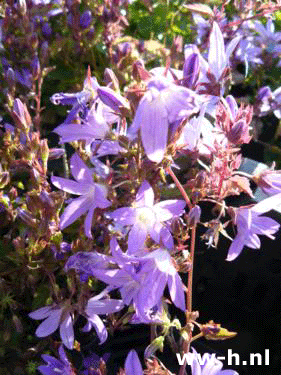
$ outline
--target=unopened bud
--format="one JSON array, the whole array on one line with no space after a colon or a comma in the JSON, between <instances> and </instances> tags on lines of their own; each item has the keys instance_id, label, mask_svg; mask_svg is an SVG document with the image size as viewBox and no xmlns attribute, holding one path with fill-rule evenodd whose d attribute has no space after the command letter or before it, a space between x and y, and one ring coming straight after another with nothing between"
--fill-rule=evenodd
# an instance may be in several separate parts
<instances>
[{"instance_id":1,"label":"unopened bud","mask_svg":"<svg viewBox=\"0 0 281 375\"><path fill-rule=\"evenodd\" d=\"M164 336L159 336L151 342L151 344L147 346L144 353L144 357L147 358L151 357L157 350L160 350L162 353L164 346Z\"/></svg>"},{"instance_id":2,"label":"unopened bud","mask_svg":"<svg viewBox=\"0 0 281 375\"><path fill-rule=\"evenodd\" d=\"M112 89L115 90L119 90L119 83L117 78L115 74L112 69L108 68L106 68L104 72L104 80L107 85L109 85L110 84Z\"/></svg>"},{"instance_id":3,"label":"unopened bud","mask_svg":"<svg viewBox=\"0 0 281 375\"><path fill-rule=\"evenodd\" d=\"M105 104L117 112L120 112L120 108L123 107L129 109L129 105L128 101L119 94L107 87L99 87L97 90L99 96L103 103Z\"/></svg>"},{"instance_id":4,"label":"unopened bud","mask_svg":"<svg viewBox=\"0 0 281 375\"><path fill-rule=\"evenodd\" d=\"M43 165L43 170L46 175L47 170L47 166L49 155L49 150L48 143L47 139L42 139L40 143L41 149L41 157Z\"/></svg>"},{"instance_id":5,"label":"unopened bud","mask_svg":"<svg viewBox=\"0 0 281 375\"><path fill-rule=\"evenodd\" d=\"M15 84L15 75L14 70L10 67L9 67L6 73L6 80L10 88L13 88Z\"/></svg>"},{"instance_id":6,"label":"unopened bud","mask_svg":"<svg viewBox=\"0 0 281 375\"><path fill-rule=\"evenodd\" d=\"M62 148L51 148L53 149L49 149L49 160L55 160L60 158L64 156L65 152L66 151Z\"/></svg>"},{"instance_id":7,"label":"unopened bud","mask_svg":"<svg viewBox=\"0 0 281 375\"><path fill-rule=\"evenodd\" d=\"M37 56L32 60L31 64L32 74L34 80L37 80L40 74L41 69L40 67L40 63L38 58Z\"/></svg>"},{"instance_id":8,"label":"unopened bud","mask_svg":"<svg viewBox=\"0 0 281 375\"><path fill-rule=\"evenodd\" d=\"M22 209L18 209L18 216L24 223L30 227L36 228L36 219L28 212Z\"/></svg>"},{"instance_id":9,"label":"unopened bud","mask_svg":"<svg viewBox=\"0 0 281 375\"><path fill-rule=\"evenodd\" d=\"M26 104L23 104L21 100L17 98L14 101L13 109L13 113L12 111L16 123L22 130L29 131L32 121L30 115L26 106Z\"/></svg>"},{"instance_id":10,"label":"unopened bud","mask_svg":"<svg viewBox=\"0 0 281 375\"><path fill-rule=\"evenodd\" d=\"M46 60L46 59L48 56L49 45L47 41L45 41L42 43L41 50L41 57L43 61Z\"/></svg>"},{"instance_id":11,"label":"unopened bud","mask_svg":"<svg viewBox=\"0 0 281 375\"><path fill-rule=\"evenodd\" d=\"M52 29L49 23L45 22L43 26L42 27L42 33L46 39L49 39L51 37L52 33Z\"/></svg>"},{"instance_id":12,"label":"unopened bud","mask_svg":"<svg viewBox=\"0 0 281 375\"><path fill-rule=\"evenodd\" d=\"M267 86L263 87L258 91L257 97L256 97L258 101L262 101L267 100L271 98L272 98L272 93L271 89Z\"/></svg>"},{"instance_id":13,"label":"unopened bud","mask_svg":"<svg viewBox=\"0 0 281 375\"><path fill-rule=\"evenodd\" d=\"M138 60L134 62L132 68L132 74L134 79L139 82L142 81L146 81L150 79L151 78L151 74L146 70L144 64L142 60Z\"/></svg>"},{"instance_id":14,"label":"unopened bud","mask_svg":"<svg viewBox=\"0 0 281 375\"><path fill-rule=\"evenodd\" d=\"M251 138L249 135L249 127L243 119L237 121L231 128L229 132L227 133L227 137L230 142L234 144L249 143L249 142Z\"/></svg>"},{"instance_id":15,"label":"unopened bud","mask_svg":"<svg viewBox=\"0 0 281 375\"><path fill-rule=\"evenodd\" d=\"M201 213L201 208L197 205L190 210L187 216L187 223L189 227L191 227L195 225L200 221Z\"/></svg>"},{"instance_id":16,"label":"unopened bud","mask_svg":"<svg viewBox=\"0 0 281 375\"><path fill-rule=\"evenodd\" d=\"M90 10L87 10L83 12L80 18L80 27L83 29L85 29L89 27L92 21L92 14Z\"/></svg>"},{"instance_id":17,"label":"unopened bud","mask_svg":"<svg viewBox=\"0 0 281 375\"><path fill-rule=\"evenodd\" d=\"M26 3L26 1L24 0L18 0L18 8L20 13L24 16L26 13L27 8Z\"/></svg>"},{"instance_id":18,"label":"unopened bud","mask_svg":"<svg viewBox=\"0 0 281 375\"><path fill-rule=\"evenodd\" d=\"M200 69L199 62L199 57L197 53L193 53L189 55L185 61L183 69L183 76L184 86L188 87L189 88L194 88L198 80L199 76Z\"/></svg>"},{"instance_id":19,"label":"unopened bud","mask_svg":"<svg viewBox=\"0 0 281 375\"><path fill-rule=\"evenodd\" d=\"M0 189L3 189L10 181L10 179L9 172L1 172L0 175Z\"/></svg>"}]
</instances>

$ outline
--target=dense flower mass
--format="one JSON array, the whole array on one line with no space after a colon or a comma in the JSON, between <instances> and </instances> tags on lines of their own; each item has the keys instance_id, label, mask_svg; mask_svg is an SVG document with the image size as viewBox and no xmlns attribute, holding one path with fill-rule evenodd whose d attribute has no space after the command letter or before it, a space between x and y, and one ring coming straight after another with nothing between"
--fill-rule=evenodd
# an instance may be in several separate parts
<instances>
[{"instance_id":1,"label":"dense flower mass","mask_svg":"<svg viewBox=\"0 0 281 375\"><path fill-rule=\"evenodd\" d=\"M212 320L204 323L200 309L201 298L192 298L200 290L208 290L208 301L218 303L221 294L215 289L216 299L203 284L213 275L226 279L224 272L219 272L218 254L213 264L211 246L220 250L221 236L226 237L229 245L226 261L254 256L250 249L263 249L263 237L274 240L280 228L278 217L281 211L280 127L277 123L281 117L281 22L279 2L226 1L221 4L171 2L163 0L112 0L92 2L84 0L19 0L0 3L1 95L0 158L0 319L2 328L0 358L19 352L19 358L14 365L7 360L7 373L83 375L175 375L168 369L177 352L188 354L191 363L172 363L176 375L238 375L234 370L222 370L222 363L206 352L204 364L190 346L196 340L225 340L236 335ZM233 280L239 262L227 264ZM243 309L243 297L238 311L255 313L253 308ZM248 163L257 164L263 162L262 168L246 168ZM257 162L250 159L258 148ZM116 347L122 349L122 356L115 355ZM159 351L164 353L162 363L157 357ZM137 331L138 346L132 341ZM258 285L257 291L268 290Z\"/></svg>"}]
</instances>

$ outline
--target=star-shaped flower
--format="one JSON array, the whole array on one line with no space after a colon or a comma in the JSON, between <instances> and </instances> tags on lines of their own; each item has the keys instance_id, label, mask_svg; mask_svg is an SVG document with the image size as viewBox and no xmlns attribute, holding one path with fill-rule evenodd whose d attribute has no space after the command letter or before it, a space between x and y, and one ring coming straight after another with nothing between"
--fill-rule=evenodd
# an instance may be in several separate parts
<instances>
[{"instance_id":1,"label":"star-shaped flower","mask_svg":"<svg viewBox=\"0 0 281 375\"><path fill-rule=\"evenodd\" d=\"M272 235L279 230L280 224L270 218L262 216L262 214L275 208L280 205L281 199L281 193L279 193L262 201L251 207L243 207L234 209L235 217L234 222L237 226L237 234L229 249L227 259L225 260L231 261L235 259L241 252L245 245L256 250L261 247L261 243L258 235L264 235L272 239L276 238Z\"/></svg>"},{"instance_id":2,"label":"star-shaped flower","mask_svg":"<svg viewBox=\"0 0 281 375\"><path fill-rule=\"evenodd\" d=\"M73 315L69 308L60 306L56 304L44 307L43 307L30 313L29 317L36 320L44 320L38 327L35 333L38 337L44 337L48 336L54 332L60 327L60 335L63 342L65 346L69 349L73 349L74 343L73 319Z\"/></svg>"},{"instance_id":3,"label":"star-shaped flower","mask_svg":"<svg viewBox=\"0 0 281 375\"><path fill-rule=\"evenodd\" d=\"M117 224L123 226L130 225L132 226L128 237L128 254L135 254L142 250L148 233L156 243L161 243L166 247L170 249L173 247L173 239L168 227L163 224L165 222L179 216L184 212L184 208L186 204L184 200L167 200L154 204L154 193L152 188L149 183L145 180L142 184L137 193L133 207L123 207L116 210L112 213L109 216L116 221Z\"/></svg>"},{"instance_id":4,"label":"star-shaped flower","mask_svg":"<svg viewBox=\"0 0 281 375\"><path fill-rule=\"evenodd\" d=\"M187 118L193 113L198 111L197 95L192 91L184 87L172 83L165 77L155 76L147 83L147 91L142 98L138 106L134 120L129 132L134 135L140 130L142 142L145 151L148 158L156 163L160 163L163 159L168 141L169 127L175 122Z\"/></svg>"},{"instance_id":5,"label":"star-shaped flower","mask_svg":"<svg viewBox=\"0 0 281 375\"><path fill-rule=\"evenodd\" d=\"M106 195L107 191L105 187L99 184L93 182L92 172L80 158L76 153L71 157L70 166L71 172L76 181L58 177L52 177L51 182L58 188L72 194L80 195L80 197L73 199L71 203L66 207L60 219L60 228L63 229L71 224L81 216L88 212L86 217L84 230L87 237L92 238L91 229L93 215L96 208L108 208L112 203L106 199Z\"/></svg>"},{"instance_id":6,"label":"star-shaped flower","mask_svg":"<svg viewBox=\"0 0 281 375\"><path fill-rule=\"evenodd\" d=\"M51 356L46 354L42 355L42 359L48 364L39 366L38 369L43 375L59 375L57 374L71 375L73 374L73 370L71 365L67 357L63 348L63 346L60 346L59 350L59 355L60 359L57 359Z\"/></svg>"}]
</instances>

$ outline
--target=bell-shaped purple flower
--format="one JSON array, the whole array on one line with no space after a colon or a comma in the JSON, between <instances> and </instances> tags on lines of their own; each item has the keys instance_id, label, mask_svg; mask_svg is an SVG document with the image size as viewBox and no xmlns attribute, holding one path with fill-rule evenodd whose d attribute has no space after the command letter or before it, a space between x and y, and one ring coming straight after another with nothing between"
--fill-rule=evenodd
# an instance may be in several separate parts
<instances>
[{"instance_id":1,"label":"bell-shaped purple flower","mask_svg":"<svg viewBox=\"0 0 281 375\"><path fill-rule=\"evenodd\" d=\"M146 92L139 103L133 123L130 129L132 135L136 134L139 129L140 131L144 149L149 159L157 163L161 162L164 156L168 140L169 126L173 123L188 117L193 113L198 111L197 95L192 91L184 87L175 84L163 77L157 76L149 81Z\"/></svg>"}]
</instances>

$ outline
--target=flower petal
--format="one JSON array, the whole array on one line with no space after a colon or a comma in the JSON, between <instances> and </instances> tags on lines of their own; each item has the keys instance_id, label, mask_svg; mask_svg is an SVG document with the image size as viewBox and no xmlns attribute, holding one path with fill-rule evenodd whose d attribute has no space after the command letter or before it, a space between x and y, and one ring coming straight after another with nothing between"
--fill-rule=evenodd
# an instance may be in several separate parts
<instances>
[{"instance_id":1,"label":"flower petal","mask_svg":"<svg viewBox=\"0 0 281 375\"><path fill-rule=\"evenodd\" d=\"M63 343L68 349L72 350L74 345L74 334L72 317L70 313L68 313L66 317L63 321L60 326L60 335Z\"/></svg>"},{"instance_id":2,"label":"flower petal","mask_svg":"<svg viewBox=\"0 0 281 375\"><path fill-rule=\"evenodd\" d=\"M125 362L125 371L126 375L143 375L143 372L140 361L137 354L135 350L131 350L128 355Z\"/></svg>"},{"instance_id":3,"label":"flower petal","mask_svg":"<svg viewBox=\"0 0 281 375\"><path fill-rule=\"evenodd\" d=\"M95 300L89 299L86 310L87 314L89 315L98 314L98 315L105 314L113 313L121 310L124 306L122 300L111 299Z\"/></svg>"},{"instance_id":4,"label":"flower petal","mask_svg":"<svg viewBox=\"0 0 281 375\"><path fill-rule=\"evenodd\" d=\"M44 320L38 327L35 333L38 337L45 337L53 333L58 328L62 312L63 311L59 308L55 309L53 309L53 310L47 319Z\"/></svg>"},{"instance_id":5,"label":"flower petal","mask_svg":"<svg viewBox=\"0 0 281 375\"><path fill-rule=\"evenodd\" d=\"M186 202L183 200L167 200L158 203L154 205L154 211L156 214L159 221L163 222L171 219L176 216L180 216L184 211L185 205L186 207Z\"/></svg>"},{"instance_id":6,"label":"flower petal","mask_svg":"<svg viewBox=\"0 0 281 375\"><path fill-rule=\"evenodd\" d=\"M141 207L143 206L152 207L154 203L154 193L153 189L147 181L145 179L141 185L136 195L136 207Z\"/></svg>"},{"instance_id":7,"label":"flower petal","mask_svg":"<svg viewBox=\"0 0 281 375\"><path fill-rule=\"evenodd\" d=\"M161 162L164 156L167 144L168 136L168 114L164 104L161 99L160 94L155 98L153 100L152 95L146 96L151 93L147 93L142 99L138 107L137 112L141 112L141 135L143 146L148 157L152 161L159 163Z\"/></svg>"},{"instance_id":8,"label":"flower petal","mask_svg":"<svg viewBox=\"0 0 281 375\"><path fill-rule=\"evenodd\" d=\"M218 81L223 71L226 66L227 62L225 50L224 39L221 31L219 26L217 22L213 22L213 28L210 35L210 44L208 56L208 60L210 68L212 72Z\"/></svg>"},{"instance_id":9,"label":"flower petal","mask_svg":"<svg viewBox=\"0 0 281 375\"><path fill-rule=\"evenodd\" d=\"M47 306L38 309L30 313L29 312L29 317L36 320L39 320L47 318L51 313L53 309L53 306Z\"/></svg>"},{"instance_id":10,"label":"flower petal","mask_svg":"<svg viewBox=\"0 0 281 375\"><path fill-rule=\"evenodd\" d=\"M83 180L88 182L89 183L93 181L92 175L92 171L86 165L78 155L76 152L71 158L70 161L70 169L73 176L78 182Z\"/></svg>"},{"instance_id":11,"label":"flower petal","mask_svg":"<svg viewBox=\"0 0 281 375\"><path fill-rule=\"evenodd\" d=\"M71 180L59 177L52 176L51 179L52 184L57 187L57 188L62 190L71 194L82 195L87 194L91 188L90 184L86 182L78 182Z\"/></svg>"},{"instance_id":12,"label":"flower petal","mask_svg":"<svg viewBox=\"0 0 281 375\"><path fill-rule=\"evenodd\" d=\"M60 227L62 230L71 224L75 221L87 211L92 204L92 199L88 196L81 196L81 197L74 199L65 209L60 219Z\"/></svg>"}]
</instances>

